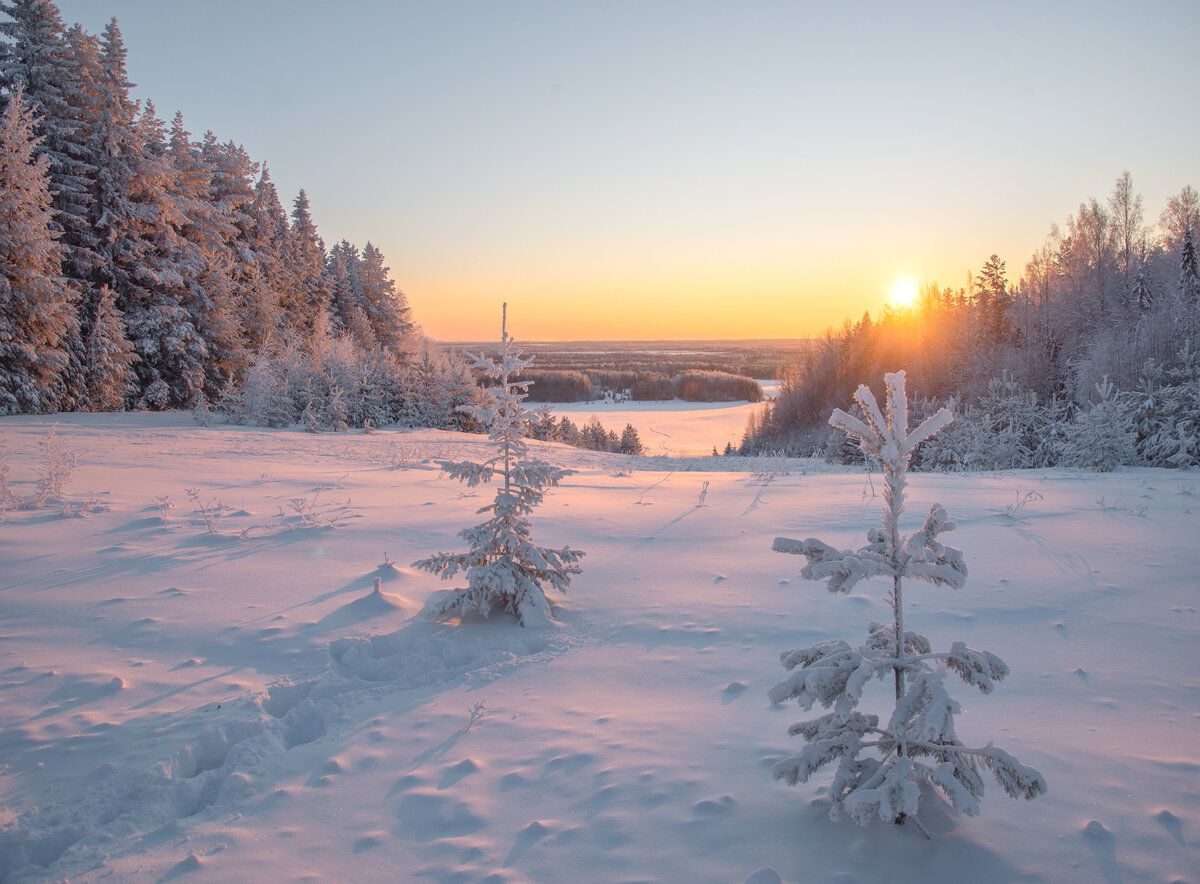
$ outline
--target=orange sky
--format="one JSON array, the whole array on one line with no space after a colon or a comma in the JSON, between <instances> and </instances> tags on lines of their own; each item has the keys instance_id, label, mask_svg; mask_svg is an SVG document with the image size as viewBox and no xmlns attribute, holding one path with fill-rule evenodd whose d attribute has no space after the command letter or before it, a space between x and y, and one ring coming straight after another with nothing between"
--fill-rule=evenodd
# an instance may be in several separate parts
<instances>
[{"instance_id":1,"label":"orange sky","mask_svg":"<svg viewBox=\"0 0 1200 884\"><path fill-rule=\"evenodd\" d=\"M951 260L938 272L932 261L885 253L872 262L869 255L859 259L843 246L828 242L808 255L789 250L781 256L764 247L753 253L694 255L690 263L668 260L669 256L638 256L565 266L549 260L522 265L497 257L491 266L473 265L458 275L441 269L402 281L417 319L431 339L446 341L485 341L497 336L501 302L508 302L509 331L523 340L617 340L783 338L814 337L868 311L877 317L901 279L918 284L930 280L956 288L965 285L967 272L981 266L992 251L982 251L973 266L963 256L955 269ZM1020 268L1039 240L1032 234L1020 247L1026 252L1016 264ZM1010 267L1011 281L1020 275Z\"/></svg>"}]
</instances>

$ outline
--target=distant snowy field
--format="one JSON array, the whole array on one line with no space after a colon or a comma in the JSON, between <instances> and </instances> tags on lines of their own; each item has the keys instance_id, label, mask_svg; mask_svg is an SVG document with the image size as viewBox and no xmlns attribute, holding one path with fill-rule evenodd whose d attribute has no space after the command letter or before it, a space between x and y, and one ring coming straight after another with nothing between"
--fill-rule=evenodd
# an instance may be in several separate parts
<instances>
[{"instance_id":1,"label":"distant snowy field","mask_svg":"<svg viewBox=\"0 0 1200 884\"><path fill-rule=\"evenodd\" d=\"M771 780L769 767L802 745L785 731L807 713L768 704L765 691L783 677L779 652L826 638L862 639L869 619L886 619L885 586L873 581L846 598L797 577L802 560L769 551L776 534L858 546L879 515L878 480L808 461L771 462L774 475L741 458L633 459L540 444L547 458L577 469L533 517L538 541L586 549L584 572L556 602L558 627L538 633L503 622L430 623L420 610L444 584L407 564L434 551L462 549L456 534L492 496L440 477L435 458L479 456L482 438L431 431L322 435L221 426L198 428L187 415L85 415L60 417L56 434L80 459L63 497L81 516L64 518L62 503L5 513L0 524L0 881L359 881L512 882L1200 882L1200 472L1139 469L1098 476L1063 470L910 477L908 530L932 501L942 502L961 527L946 539L963 548L971 579L959 592L910 584L908 621L942 649L957 638L1003 656L1013 675L986 698L955 681L960 736L971 745L993 740L1045 774L1050 794L1031 803L1010 800L992 783L978 818L951 817L931 801L921 811L933 842L909 827L828 822L824 775L795 788ZM51 418L3 418L0 437L14 491L32 498ZM682 450L733 441L689 435L708 408L645 416ZM229 506L210 534L187 489L203 504ZM881 684L872 711L887 713L888 687Z\"/></svg>"},{"instance_id":2,"label":"distant snowy field","mask_svg":"<svg viewBox=\"0 0 1200 884\"><path fill-rule=\"evenodd\" d=\"M724 451L726 444L740 445L749 417L762 409L762 403L734 402L690 402L674 400L665 402L650 401L555 403L550 406L555 414L568 416L577 425L588 423L594 416L607 429L619 434L628 423L634 426L648 455L690 457L710 455L713 448Z\"/></svg>"}]
</instances>

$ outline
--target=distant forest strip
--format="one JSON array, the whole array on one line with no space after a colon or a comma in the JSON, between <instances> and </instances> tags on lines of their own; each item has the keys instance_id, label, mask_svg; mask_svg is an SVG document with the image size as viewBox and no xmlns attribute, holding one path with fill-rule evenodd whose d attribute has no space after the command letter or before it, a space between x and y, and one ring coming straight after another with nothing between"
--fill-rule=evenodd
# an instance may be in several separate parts
<instances>
[{"instance_id":1,"label":"distant forest strip","mask_svg":"<svg viewBox=\"0 0 1200 884\"><path fill-rule=\"evenodd\" d=\"M530 381L529 399L538 402L587 402L607 397L626 398L636 401L659 401L675 399L690 401L739 401L758 402L763 399L762 389L754 378L718 371L688 371L672 376L660 372L608 371L599 370L573 371L526 369L521 379Z\"/></svg>"},{"instance_id":2,"label":"distant forest strip","mask_svg":"<svg viewBox=\"0 0 1200 884\"><path fill-rule=\"evenodd\" d=\"M598 372L661 374L670 377L689 371L715 371L761 379L778 379L791 366L814 350L819 341L806 339L763 340L728 342L679 341L675 342L597 342L591 344L534 342L521 344L522 351L535 357L535 369L543 371L580 371L592 376ZM464 349L477 350L482 345L469 345ZM485 344L481 347L486 353L492 346Z\"/></svg>"}]
</instances>

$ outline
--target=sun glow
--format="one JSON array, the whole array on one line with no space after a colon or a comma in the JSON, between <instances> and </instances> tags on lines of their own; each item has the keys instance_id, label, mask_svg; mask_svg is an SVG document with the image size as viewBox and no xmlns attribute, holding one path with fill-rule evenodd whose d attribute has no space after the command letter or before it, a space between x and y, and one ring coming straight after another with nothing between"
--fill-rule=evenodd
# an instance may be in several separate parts
<instances>
[{"instance_id":1,"label":"sun glow","mask_svg":"<svg viewBox=\"0 0 1200 884\"><path fill-rule=\"evenodd\" d=\"M918 293L917 285L910 279L900 279L893 286L890 293L890 297L891 303L899 307L905 308L909 308L913 306Z\"/></svg>"}]
</instances>

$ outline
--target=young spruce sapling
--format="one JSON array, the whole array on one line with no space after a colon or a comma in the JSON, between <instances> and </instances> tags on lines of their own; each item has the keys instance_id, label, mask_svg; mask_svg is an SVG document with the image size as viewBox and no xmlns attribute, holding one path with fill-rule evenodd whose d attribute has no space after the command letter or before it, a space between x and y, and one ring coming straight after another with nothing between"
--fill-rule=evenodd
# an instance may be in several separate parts
<instances>
[{"instance_id":1,"label":"young spruce sapling","mask_svg":"<svg viewBox=\"0 0 1200 884\"><path fill-rule=\"evenodd\" d=\"M555 486L571 472L530 456L524 439L531 412L522 406L530 382L518 380L519 373L533 361L523 357L506 330L506 304L498 360L486 355L471 356L475 368L497 383L486 391L489 400L482 405L465 405L459 407L486 426L496 451L484 462L445 462L440 466L450 476L472 488L498 475L502 480L491 503L477 512L491 514L487 521L458 533L471 547L466 553L442 553L414 562L413 566L449 579L461 570L466 573L467 586L455 589L433 609L434 616L459 615L474 611L487 618L493 610L503 610L523 625L545 624L550 612L543 588L547 584L564 593L572 576L582 571L576 564L585 553L568 547L553 549L536 545L532 540L529 513L542 501L545 488Z\"/></svg>"},{"instance_id":2,"label":"young spruce sapling","mask_svg":"<svg viewBox=\"0 0 1200 884\"><path fill-rule=\"evenodd\" d=\"M950 670L986 695L1010 671L999 657L956 640L945 653L933 653L928 638L905 629L903 599L904 577L960 589L968 575L960 550L940 544L937 536L956 527L940 504L933 505L920 530L902 538L898 527L905 500L906 471L914 448L954 419L944 408L909 433L904 371L886 375L886 415L867 386L860 386L855 394L865 421L837 408L829 423L857 440L864 453L882 461L885 481L883 524L868 531L868 543L857 551L839 550L819 540L775 539L775 551L805 555L808 561L801 573L806 579L827 579L829 592L848 592L861 580L879 576L891 578L892 623L870 623L866 643L854 648L841 639L783 652L780 662L793 674L768 692L773 705L795 699L805 711L817 703L831 712L790 727L789 734L802 736L808 743L799 753L773 766L773 776L790 784L806 781L825 765L837 765L830 791L832 819L848 816L864 827L874 816L900 824L909 818L925 833L916 815L924 786L939 791L956 811L975 816L985 787L980 768L987 768L1007 794L1032 799L1047 790L1042 775L991 743L981 748L967 748L956 736L953 717L962 709L946 690L943 679ZM857 710L866 684L893 675L896 704L888 722Z\"/></svg>"}]
</instances>

